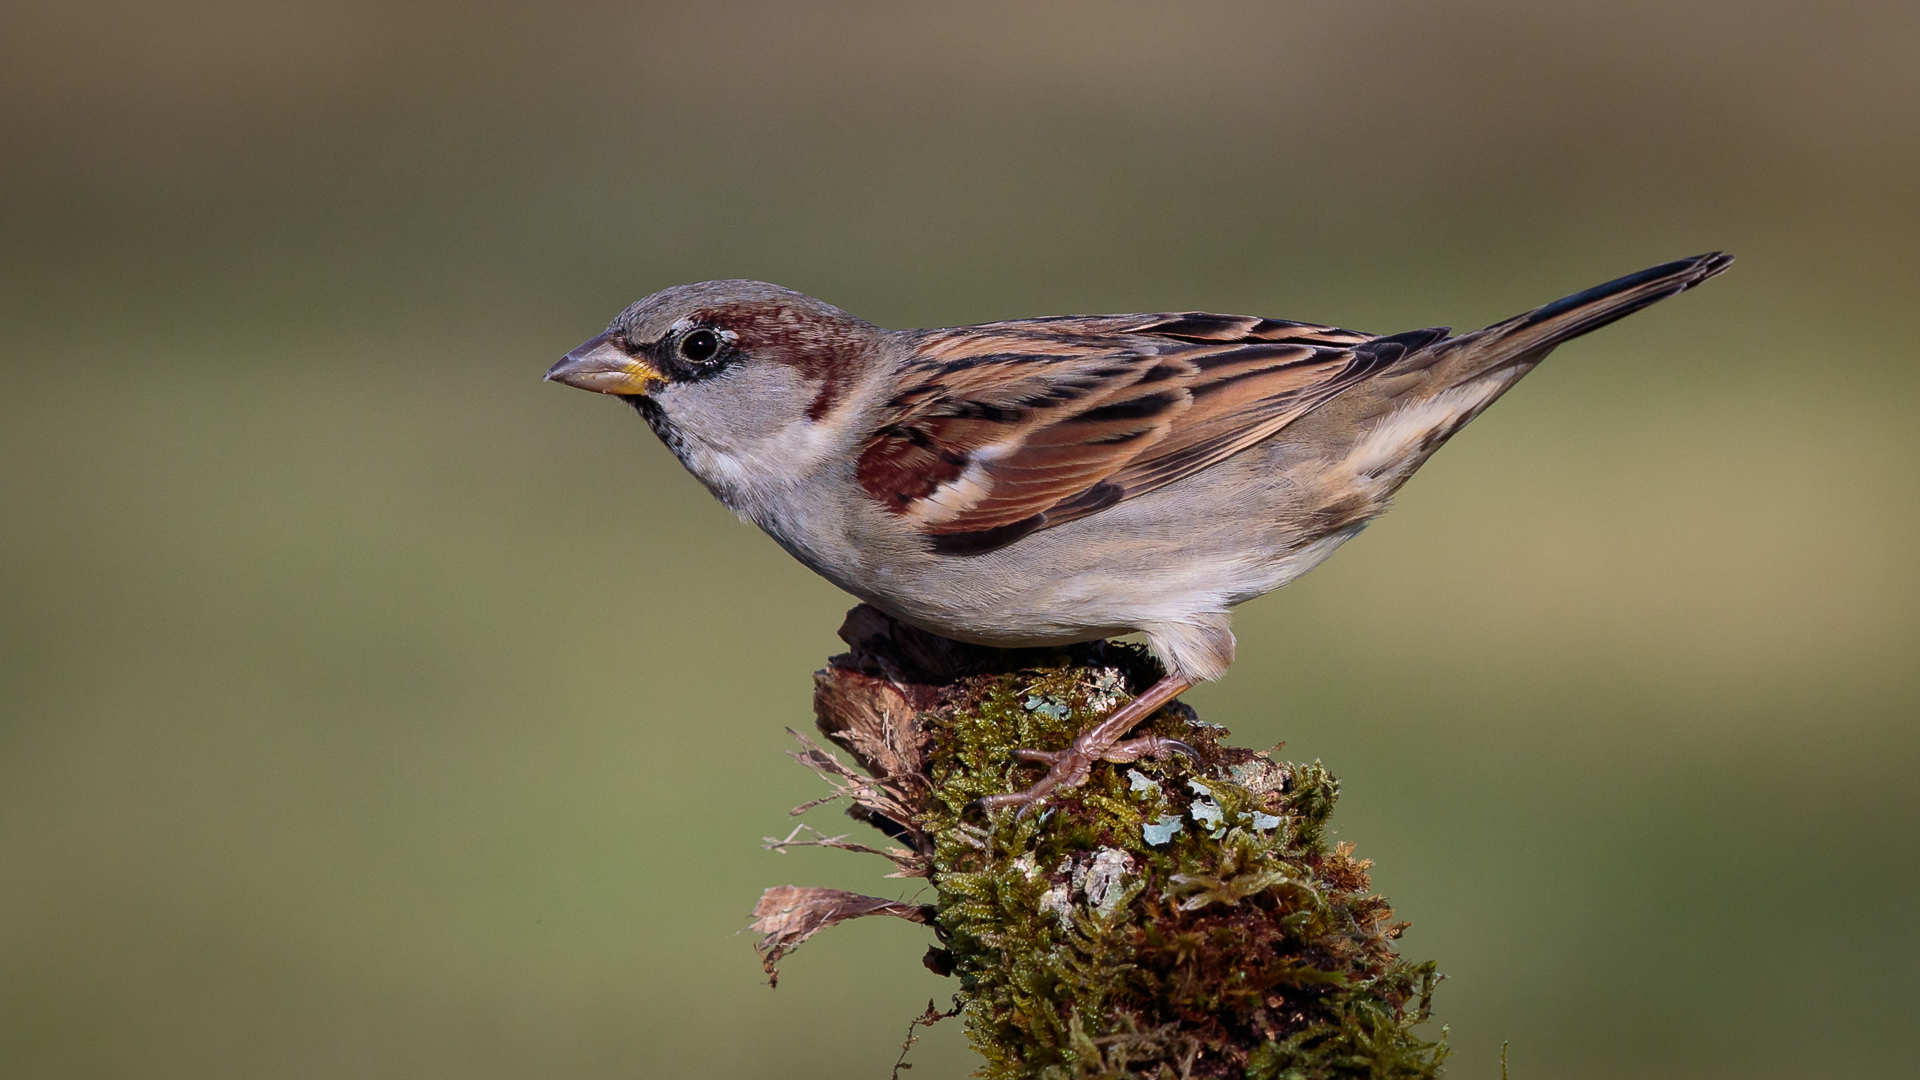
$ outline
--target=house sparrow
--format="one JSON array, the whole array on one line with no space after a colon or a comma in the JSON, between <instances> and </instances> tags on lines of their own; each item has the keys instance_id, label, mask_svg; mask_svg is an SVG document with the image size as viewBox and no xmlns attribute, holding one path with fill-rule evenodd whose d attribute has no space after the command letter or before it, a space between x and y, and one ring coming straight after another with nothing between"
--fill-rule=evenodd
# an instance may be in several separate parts
<instances>
[{"instance_id":1,"label":"house sparrow","mask_svg":"<svg viewBox=\"0 0 1920 1080\"><path fill-rule=\"evenodd\" d=\"M1167 673L1156 685L1079 736L1067 751L1022 753L1052 768L1027 791L983 799L987 808L1030 806L1054 789L1083 783L1093 762L1166 753L1171 740L1126 737L1139 722L1190 686L1222 676L1235 655L1228 611L1309 571L1386 509L1391 496L1434 451L1562 343L1722 273L1733 260L1719 252L1655 266L1460 337L1441 327L1380 336L1302 322L1196 312L1039 318L947 329L886 331L805 294L757 281L714 281L668 288L634 304L546 372L547 379L625 399L719 500L837 586L908 623L953 639L1000 647L1060 645L1140 631Z\"/></svg>"}]
</instances>

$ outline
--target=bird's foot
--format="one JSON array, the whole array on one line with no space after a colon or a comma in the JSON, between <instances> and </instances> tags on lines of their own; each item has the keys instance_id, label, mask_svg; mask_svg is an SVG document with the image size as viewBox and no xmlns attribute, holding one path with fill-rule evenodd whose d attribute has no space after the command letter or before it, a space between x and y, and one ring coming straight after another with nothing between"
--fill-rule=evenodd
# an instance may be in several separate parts
<instances>
[{"instance_id":1,"label":"bird's foot","mask_svg":"<svg viewBox=\"0 0 1920 1080\"><path fill-rule=\"evenodd\" d=\"M1126 763L1149 757L1160 759L1178 752L1197 759L1195 750L1179 740L1157 735L1146 735L1131 739L1124 738L1132 729L1167 702L1194 684L1193 680L1169 675L1150 688L1146 693L1080 735L1063 751L1015 750L1016 757L1050 765L1049 773L1025 791L981 797L972 805L985 812L1018 806L1023 816L1055 790L1075 788L1085 782L1095 761Z\"/></svg>"}]
</instances>

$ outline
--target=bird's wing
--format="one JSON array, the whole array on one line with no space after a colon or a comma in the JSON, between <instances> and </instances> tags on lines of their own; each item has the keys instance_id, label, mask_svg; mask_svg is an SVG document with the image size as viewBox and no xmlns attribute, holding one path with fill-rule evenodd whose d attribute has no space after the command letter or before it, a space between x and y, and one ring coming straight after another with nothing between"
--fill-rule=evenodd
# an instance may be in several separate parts
<instances>
[{"instance_id":1,"label":"bird's wing","mask_svg":"<svg viewBox=\"0 0 1920 1080\"><path fill-rule=\"evenodd\" d=\"M1041 319L931 332L920 338L884 421L862 446L856 476L866 492L927 536L934 550L957 555L991 551L1039 529L1073 520L1193 474L1273 435L1288 424L1406 353L1444 337L1443 329L1383 338L1318 325L1203 313Z\"/></svg>"}]
</instances>

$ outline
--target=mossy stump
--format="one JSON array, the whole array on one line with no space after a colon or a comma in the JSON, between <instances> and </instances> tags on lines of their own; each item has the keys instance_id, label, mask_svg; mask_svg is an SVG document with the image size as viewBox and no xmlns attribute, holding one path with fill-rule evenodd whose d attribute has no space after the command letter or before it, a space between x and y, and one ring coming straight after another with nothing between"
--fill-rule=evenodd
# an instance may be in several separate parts
<instances>
[{"instance_id":1,"label":"mossy stump","mask_svg":"<svg viewBox=\"0 0 1920 1080\"><path fill-rule=\"evenodd\" d=\"M887 914L928 923L938 939L924 963L957 979L954 1007L991 1080L1121 1077L1378 1078L1436 1077L1446 1044L1414 1033L1429 1018L1435 966L1400 959L1392 946L1404 928L1369 884L1366 863L1324 837L1339 784L1320 764L1293 765L1219 741L1227 734L1176 701L1142 727L1192 746L1195 757L1096 766L1086 785L1053 794L1037 813L983 816L969 807L979 796L1025 789L1045 768L1014 757L1016 748L1057 749L1161 674L1145 649L1106 641L1052 650L997 650L953 642L909 627L863 604L850 613L840 633L850 648L815 677L818 729L859 763L856 770L802 734L797 758L829 780L850 816L881 831L897 846L879 850L835 835L803 840L804 826L769 847L828 846L882 855L897 864L896 876L927 878L934 902L924 904L789 886L767 890L755 912L766 970L814 931L855 916Z\"/></svg>"}]
</instances>

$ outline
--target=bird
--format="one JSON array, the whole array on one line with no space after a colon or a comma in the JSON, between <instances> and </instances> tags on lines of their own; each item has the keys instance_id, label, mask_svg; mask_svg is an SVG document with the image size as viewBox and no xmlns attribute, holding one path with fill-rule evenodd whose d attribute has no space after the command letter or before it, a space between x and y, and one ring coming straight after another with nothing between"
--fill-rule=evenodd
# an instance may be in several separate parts
<instances>
[{"instance_id":1,"label":"bird","mask_svg":"<svg viewBox=\"0 0 1920 1080\"><path fill-rule=\"evenodd\" d=\"M1733 259L1720 251L1650 267L1464 335L1439 326L1380 336L1315 323L1194 311L1034 318L941 329L886 330L803 293L761 281L721 280L668 287L633 304L549 369L545 379L624 399L711 494L834 585L904 622L950 639L997 647L1057 646L1140 632L1165 673L1153 686L1080 733L1065 751L1021 750L1020 757L1049 767L1030 788L981 799L981 810L1030 809L1057 791L1084 783L1095 761L1132 761L1181 749L1161 736L1127 737L1138 724L1188 688L1224 676L1235 655L1230 611L1311 571L1387 509L1392 496L1437 449L1562 344L1723 273Z\"/></svg>"}]
</instances>

